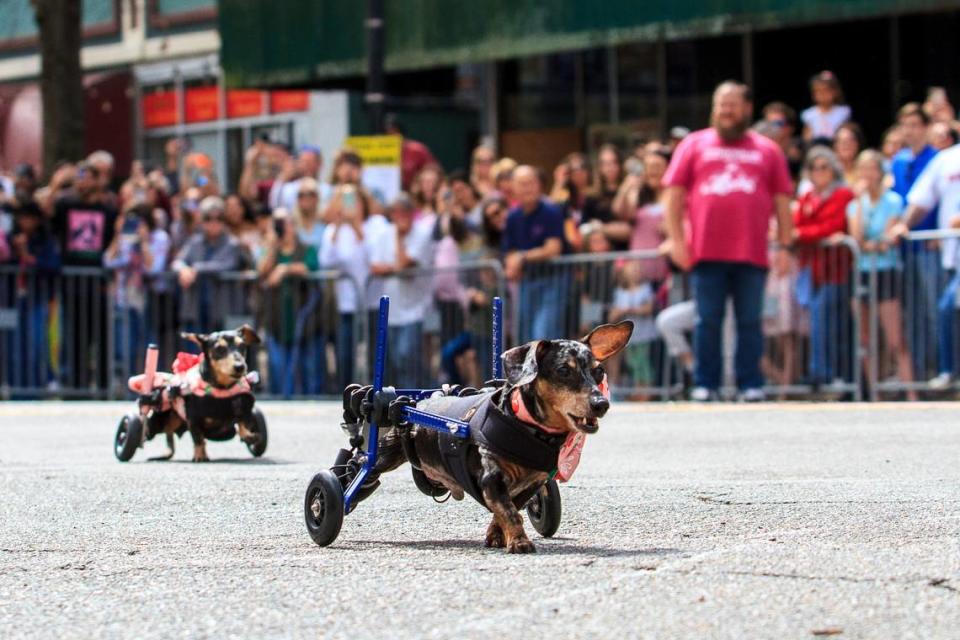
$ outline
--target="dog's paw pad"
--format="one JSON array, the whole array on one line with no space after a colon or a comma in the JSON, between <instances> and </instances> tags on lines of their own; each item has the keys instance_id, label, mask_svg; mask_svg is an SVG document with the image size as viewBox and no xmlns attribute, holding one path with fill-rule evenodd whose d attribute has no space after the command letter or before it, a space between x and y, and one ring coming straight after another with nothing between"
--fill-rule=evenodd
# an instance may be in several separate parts
<instances>
[{"instance_id":1,"label":"dog's paw pad","mask_svg":"<svg viewBox=\"0 0 960 640\"><path fill-rule=\"evenodd\" d=\"M505 544L502 533L502 532L498 530L494 533L488 533L485 539L485 547L492 548L503 548Z\"/></svg>"},{"instance_id":2,"label":"dog's paw pad","mask_svg":"<svg viewBox=\"0 0 960 640\"><path fill-rule=\"evenodd\" d=\"M520 554L529 553L536 553L536 548L532 541L528 539L516 539L511 541L507 548L507 553L516 553Z\"/></svg>"}]
</instances>

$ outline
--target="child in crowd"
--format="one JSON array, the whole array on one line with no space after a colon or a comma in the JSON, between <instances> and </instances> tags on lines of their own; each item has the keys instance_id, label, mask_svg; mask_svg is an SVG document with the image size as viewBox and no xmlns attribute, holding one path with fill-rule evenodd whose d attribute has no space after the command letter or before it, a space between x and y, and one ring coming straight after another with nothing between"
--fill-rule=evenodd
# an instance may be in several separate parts
<instances>
[{"instance_id":1,"label":"child in crowd","mask_svg":"<svg viewBox=\"0 0 960 640\"><path fill-rule=\"evenodd\" d=\"M839 127L851 118L851 108L845 104L841 86L836 76L830 71L822 71L813 77L810 82L810 90L814 105L801 112L801 119L804 125L803 137L806 142L832 140Z\"/></svg>"},{"instance_id":2,"label":"child in crowd","mask_svg":"<svg viewBox=\"0 0 960 640\"><path fill-rule=\"evenodd\" d=\"M608 318L611 323L626 319L633 320L634 330L623 357L635 387L649 386L653 381L653 372L650 359L650 344L658 337L654 321L655 301L655 293L650 283L643 278L640 260L632 260L625 263L620 271L620 285L614 290L612 307ZM609 367L611 380L615 381L623 379L617 375L620 364L618 360Z\"/></svg>"}]
</instances>

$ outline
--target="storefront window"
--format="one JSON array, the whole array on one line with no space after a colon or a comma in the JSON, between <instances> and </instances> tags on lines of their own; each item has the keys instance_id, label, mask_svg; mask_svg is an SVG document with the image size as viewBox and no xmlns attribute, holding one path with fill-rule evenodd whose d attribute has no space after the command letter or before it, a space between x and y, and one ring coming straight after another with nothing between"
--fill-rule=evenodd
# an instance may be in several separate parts
<instances>
[{"instance_id":1,"label":"storefront window","mask_svg":"<svg viewBox=\"0 0 960 640\"><path fill-rule=\"evenodd\" d=\"M505 61L501 67L502 106L501 113L502 129L546 128L575 126L576 122L574 91L576 71L576 53L562 53Z\"/></svg>"},{"instance_id":2,"label":"storefront window","mask_svg":"<svg viewBox=\"0 0 960 640\"><path fill-rule=\"evenodd\" d=\"M708 125L713 89L721 82L729 79L742 80L742 48L740 36L725 36L693 41L687 40L667 43L667 127L682 125L695 130Z\"/></svg>"},{"instance_id":3,"label":"storefront window","mask_svg":"<svg viewBox=\"0 0 960 640\"><path fill-rule=\"evenodd\" d=\"M659 118L657 72L657 43L632 43L617 47L616 52L619 101L619 113L621 122L628 122L654 119Z\"/></svg>"}]
</instances>

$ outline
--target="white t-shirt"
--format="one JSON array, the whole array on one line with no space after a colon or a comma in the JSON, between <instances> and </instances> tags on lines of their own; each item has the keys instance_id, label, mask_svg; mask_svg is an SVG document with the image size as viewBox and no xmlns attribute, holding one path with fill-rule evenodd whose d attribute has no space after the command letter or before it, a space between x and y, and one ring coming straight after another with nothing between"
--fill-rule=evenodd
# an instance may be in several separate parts
<instances>
[{"instance_id":1,"label":"white t-shirt","mask_svg":"<svg viewBox=\"0 0 960 640\"><path fill-rule=\"evenodd\" d=\"M939 204L938 215L938 228L943 229L950 229L950 222L953 217L960 215L960 145L956 145L938 153L925 168L907 195L907 204L919 206L928 211ZM956 239L948 239L943 242L941 256L943 268L954 269L957 265L957 250L958 244Z\"/></svg>"},{"instance_id":2,"label":"white t-shirt","mask_svg":"<svg viewBox=\"0 0 960 640\"><path fill-rule=\"evenodd\" d=\"M654 292L650 283L644 282L638 286L628 289L621 287L615 289L612 305L612 309L623 309L639 307L654 300ZM626 318L634 322L634 330L630 340L630 344L635 344L654 341L658 335L653 314L645 315L646 316L630 315Z\"/></svg>"},{"instance_id":3,"label":"white t-shirt","mask_svg":"<svg viewBox=\"0 0 960 640\"><path fill-rule=\"evenodd\" d=\"M382 277L371 277L367 292L367 301L368 309L377 309L380 295L389 295L390 301L389 326L400 326L422 321L432 302L431 275L410 276L401 274ZM397 260L396 227L385 221L369 234L368 256L371 264L395 264ZM432 226L415 224L404 239L404 247L408 256L417 263L419 269L431 267L433 260Z\"/></svg>"},{"instance_id":4,"label":"white t-shirt","mask_svg":"<svg viewBox=\"0 0 960 640\"><path fill-rule=\"evenodd\" d=\"M826 112L822 111L815 105L808 108L801 113L801 120L811 132L813 138L833 138L838 128L851 118L851 108L846 105L836 105Z\"/></svg>"},{"instance_id":5,"label":"white t-shirt","mask_svg":"<svg viewBox=\"0 0 960 640\"><path fill-rule=\"evenodd\" d=\"M326 269L336 269L353 279L339 278L335 283L338 311L342 313L353 313L357 311L359 302L357 287L363 288L369 274L369 263L365 244L358 237L353 227L348 224L341 224L335 242L333 237L338 225L329 224L325 227L320 254L320 265Z\"/></svg>"},{"instance_id":6,"label":"white t-shirt","mask_svg":"<svg viewBox=\"0 0 960 640\"><path fill-rule=\"evenodd\" d=\"M389 262L387 258L389 245L395 232L391 223L383 215L372 215L363 223L364 235L363 243L368 261L368 269L370 264L383 264ZM366 294L365 303L366 309L376 311L379 307L379 300L383 292L384 279L380 277L369 277L365 289Z\"/></svg>"}]
</instances>

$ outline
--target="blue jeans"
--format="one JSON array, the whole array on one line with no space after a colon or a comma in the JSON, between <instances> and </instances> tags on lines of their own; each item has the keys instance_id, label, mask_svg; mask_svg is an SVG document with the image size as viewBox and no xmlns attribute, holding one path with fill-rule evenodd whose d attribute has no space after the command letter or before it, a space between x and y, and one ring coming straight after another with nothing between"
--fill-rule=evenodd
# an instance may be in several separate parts
<instances>
[{"instance_id":1,"label":"blue jeans","mask_svg":"<svg viewBox=\"0 0 960 640\"><path fill-rule=\"evenodd\" d=\"M338 382L341 390L354 381L354 363L356 356L354 341L354 313L341 313L336 338L336 357Z\"/></svg>"},{"instance_id":2,"label":"blue jeans","mask_svg":"<svg viewBox=\"0 0 960 640\"><path fill-rule=\"evenodd\" d=\"M289 397L295 393L309 395L318 395L322 392L326 369L323 337L313 336L304 339L299 345L285 344L268 337L267 343L270 375L269 388L272 394Z\"/></svg>"},{"instance_id":3,"label":"blue jeans","mask_svg":"<svg viewBox=\"0 0 960 640\"><path fill-rule=\"evenodd\" d=\"M823 284L815 289L810 303L810 355L809 372L812 382L819 384L829 383L845 369L841 351L841 344L845 343L849 344L850 340L842 341L842 336L849 335L849 286L845 284Z\"/></svg>"},{"instance_id":4,"label":"blue jeans","mask_svg":"<svg viewBox=\"0 0 960 640\"><path fill-rule=\"evenodd\" d=\"M387 375L384 381L384 385L390 385L400 388L419 388L422 384L422 322L417 322L406 325L392 326L388 327L387 361Z\"/></svg>"},{"instance_id":5,"label":"blue jeans","mask_svg":"<svg viewBox=\"0 0 960 640\"><path fill-rule=\"evenodd\" d=\"M940 328L940 315L939 293L944 281L939 250L928 249L924 243L907 243L904 249L904 311L906 328L905 335L911 353L916 379L925 379L928 374L928 367L934 347L933 337L936 329ZM938 363L942 356L938 338Z\"/></svg>"},{"instance_id":6,"label":"blue jeans","mask_svg":"<svg viewBox=\"0 0 960 640\"><path fill-rule=\"evenodd\" d=\"M953 338L956 307L955 302L958 288L960 288L960 270L950 274L950 280L941 295L938 302L938 329L937 333L938 347L938 372L952 375L954 370L954 342Z\"/></svg>"},{"instance_id":7,"label":"blue jeans","mask_svg":"<svg viewBox=\"0 0 960 640\"><path fill-rule=\"evenodd\" d=\"M119 370L121 374L121 379L125 381L127 377L142 372L142 367L138 366L140 356L145 353L145 345L143 341L144 331L144 321L141 312L132 308L114 307L114 364Z\"/></svg>"},{"instance_id":8,"label":"blue jeans","mask_svg":"<svg viewBox=\"0 0 960 640\"><path fill-rule=\"evenodd\" d=\"M723 364L722 329L728 296L732 297L736 319L737 343L735 359L736 386L742 390L763 387L764 381L760 368L763 346L761 316L767 271L753 264L726 262L701 262L693 270L694 297L697 309L697 320L694 335L694 347L695 361L694 384L714 391L720 388Z\"/></svg>"},{"instance_id":9,"label":"blue jeans","mask_svg":"<svg viewBox=\"0 0 960 640\"><path fill-rule=\"evenodd\" d=\"M519 292L520 342L542 339L553 339L567 337L564 323L568 292L567 279L563 274L558 276L538 277L521 281Z\"/></svg>"},{"instance_id":10,"label":"blue jeans","mask_svg":"<svg viewBox=\"0 0 960 640\"><path fill-rule=\"evenodd\" d=\"M43 388L51 379L51 372L47 337L48 323L47 300L31 300L27 298L18 298L16 302L18 329L7 338L9 347L7 361L8 380L12 387Z\"/></svg>"}]
</instances>

